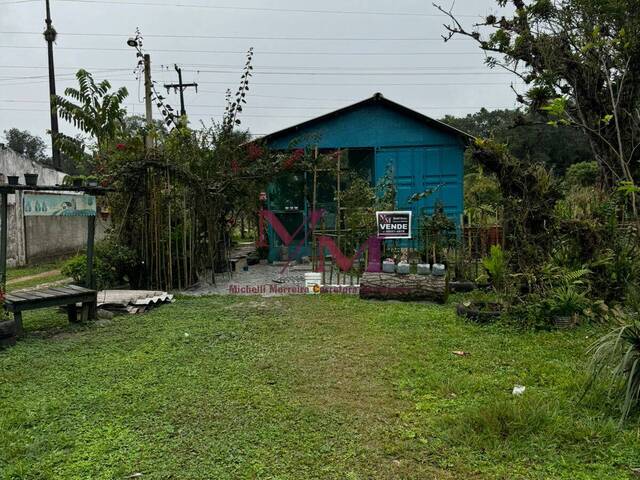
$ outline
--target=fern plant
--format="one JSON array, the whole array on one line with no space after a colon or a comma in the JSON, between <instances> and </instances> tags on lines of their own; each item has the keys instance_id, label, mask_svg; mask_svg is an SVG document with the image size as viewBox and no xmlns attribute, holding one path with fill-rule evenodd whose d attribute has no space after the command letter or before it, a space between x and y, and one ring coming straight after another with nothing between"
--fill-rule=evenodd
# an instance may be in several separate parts
<instances>
[{"instance_id":1,"label":"fern plant","mask_svg":"<svg viewBox=\"0 0 640 480\"><path fill-rule=\"evenodd\" d=\"M493 288L498 292L504 292L506 285L506 280L508 272L508 260L507 255L500 245L493 245L490 249L490 255L482 260L482 264L489 276Z\"/></svg>"},{"instance_id":2,"label":"fern plant","mask_svg":"<svg viewBox=\"0 0 640 480\"><path fill-rule=\"evenodd\" d=\"M581 292L574 286L568 283L554 289L548 301L551 312L555 315L560 316L571 316L581 312L587 308L589 304L589 302L585 294Z\"/></svg>"},{"instance_id":3,"label":"fern plant","mask_svg":"<svg viewBox=\"0 0 640 480\"><path fill-rule=\"evenodd\" d=\"M633 323L621 326L596 341L587 352L591 355L590 367L590 377L588 388L598 379L604 379L609 383L611 395L621 401L621 424L627 419L632 410L638 406L640 399L640 324L636 319Z\"/></svg>"}]
</instances>

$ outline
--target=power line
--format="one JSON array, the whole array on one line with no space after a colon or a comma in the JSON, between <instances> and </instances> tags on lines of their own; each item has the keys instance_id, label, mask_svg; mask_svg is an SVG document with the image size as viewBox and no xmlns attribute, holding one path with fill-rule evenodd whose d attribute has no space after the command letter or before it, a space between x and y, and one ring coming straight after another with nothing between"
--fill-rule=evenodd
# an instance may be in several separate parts
<instances>
[{"instance_id":1,"label":"power line","mask_svg":"<svg viewBox=\"0 0 640 480\"><path fill-rule=\"evenodd\" d=\"M124 71L128 70L132 71L135 70L131 67L115 67L111 68L101 67L64 67L56 66L56 70L77 70L81 68L86 70L105 71ZM0 68L21 69L48 69L48 66L37 66L15 65L0 65Z\"/></svg>"},{"instance_id":2,"label":"power line","mask_svg":"<svg viewBox=\"0 0 640 480\"><path fill-rule=\"evenodd\" d=\"M410 56L456 56L461 55L480 56L484 56L485 52L449 52L445 51L439 52L429 52L425 51L415 52L366 52L322 51L262 51L258 49L257 52L259 55L322 56L358 56L362 57L371 56L391 56L395 57ZM194 50L190 49L178 50L153 49L153 52L160 53L205 53L225 55L244 55L247 51L207 50ZM66 50L89 50L112 51L124 51L127 49L121 48L108 48L96 47L95 49L90 47L57 47L57 49ZM0 45L0 48L29 49L38 49L42 47L38 46L7 45ZM187 64L190 65L199 65L197 64Z\"/></svg>"},{"instance_id":3,"label":"power line","mask_svg":"<svg viewBox=\"0 0 640 480\"><path fill-rule=\"evenodd\" d=\"M506 87L513 83L511 82L493 82L479 83L475 82L471 83L467 82L430 82L408 83L390 83L386 82L370 83L330 83L324 82L320 84L313 83L309 84L305 84L297 82L252 82L251 86L267 86L271 87L288 86L297 86L306 88L315 87L331 86L344 87L387 87L394 86L405 87L422 86L435 87L458 86L474 87L483 86L501 86ZM199 84L208 85L221 85L233 87L233 82L215 81L199 81ZM42 83L44 80L34 80L29 82L3 83L2 86L10 86ZM113 84L115 81L122 82L138 82L138 80L128 77L122 78L115 77L108 80ZM74 80L70 77L65 80Z\"/></svg>"},{"instance_id":4,"label":"power line","mask_svg":"<svg viewBox=\"0 0 640 480\"><path fill-rule=\"evenodd\" d=\"M512 109L516 107L512 106L497 106L489 107L485 105L483 106L468 106L446 107L428 107L424 110L432 110L445 111L449 110L453 111L464 110L475 110L483 108L494 109ZM261 114L242 114L241 117L270 118L309 118L308 116L302 115L283 115ZM41 109L35 108L31 109L6 107L0 107L0 111L34 112L49 112L49 109ZM221 116L222 111L218 113L198 113L190 114L189 117L196 116L204 117L211 116Z\"/></svg>"},{"instance_id":5,"label":"power line","mask_svg":"<svg viewBox=\"0 0 640 480\"><path fill-rule=\"evenodd\" d=\"M0 78L0 80L24 80L48 78L48 75L35 75L33 76L16 76ZM68 80L75 79L76 73L64 73L62 74L57 74L55 78L70 79ZM94 70L93 74L94 73L102 73L119 72L127 69L118 68L120 69L114 69ZM1 85L13 85L10 83L6 84ZM20 84L26 84L21 82Z\"/></svg>"},{"instance_id":6,"label":"power line","mask_svg":"<svg viewBox=\"0 0 640 480\"><path fill-rule=\"evenodd\" d=\"M471 52L449 52L445 51L431 52L422 51L420 52L328 52L324 51L320 52L306 51L302 52L298 51L262 51L256 48L256 53L260 55L290 55L313 56L420 56L427 56L431 55L440 56L464 55L479 56L484 55L484 52L479 51ZM218 54L227 54L242 55L247 53L245 51L209 50L187 49L160 49L154 48L153 53L195 53ZM130 51L126 48L84 47L68 47L60 46L55 50L94 51L112 51L117 52ZM33 45L0 45L0 48L15 49L40 49L40 46Z\"/></svg>"},{"instance_id":7,"label":"power line","mask_svg":"<svg viewBox=\"0 0 640 480\"><path fill-rule=\"evenodd\" d=\"M229 6L175 3L142 2L136 1L119 2L110 0L102 0L98 1L90 0L58 0L59 3L73 3L97 5L141 6L148 7L181 8L207 9L220 10L249 11L273 13L297 13L353 15L394 16L419 17L431 17L440 18L446 16L441 13L404 12L390 11L365 11L343 10L320 10L298 9L275 8L269 7L249 7ZM480 15L470 15L458 15L461 17L476 18L480 18ZM22 0L22 4L27 2Z\"/></svg>"},{"instance_id":8,"label":"power line","mask_svg":"<svg viewBox=\"0 0 640 480\"><path fill-rule=\"evenodd\" d=\"M344 105L322 106L300 106L264 105L254 105L249 103L245 108L246 110L257 109L268 109L281 110L323 110L340 108ZM39 100L4 100L0 99L0 102L13 103L25 103L48 104L48 102ZM225 108L225 105L205 104L194 104L189 107L192 108ZM426 106L417 106L412 108L429 109L436 109L459 108L455 106L439 106L430 105ZM127 103L123 106L134 107L143 106L143 103ZM349 102L354 102L358 100L345 100ZM477 108L475 107L459 107L462 108Z\"/></svg>"},{"instance_id":9,"label":"power line","mask_svg":"<svg viewBox=\"0 0 640 480\"><path fill-rule=\"evenodd\" d=\"M481 71L483 70L462 72L458 71L454 72L436 72L432 71L428 72L320 72L282 71L267 71L253 70L258 75L274 75L297 76L386 76L433 76L466 75L506 75L511 76L512 72ZM238 74L236 70L229 71L219 70L200 70L201 73L232 74Z\"/></svg>"},{"instance_id":10,"label":"power line","mask_svg":"<svg viewBox=\"0 0 640 480\"><path fill-rule=\"evenodd\" d=\"M353 66L347 67L328 65L324 66L286 65L261 65L254 67L254 73L264 70L284 69L314 71L312 70L327 71L359 71L372 72L385 70L390 72L407 71L414 72L424 70L458 70L472 68L472 66L437 66L433 65L427 66L412 66L408 67L396 66L383 67ZM224 68L231 69L235 72L240 72L242 67L238 65L195 64L194 64L185 63L184 65L195 67L184 71L196 73L208 73L211 71L198 67ZM81 68L89 71L96 70L104 71L108 68L111 71L134 71L134 67L110 67L65 66L57 68L65 70L77 70ZM46 66L4 65L0 65L0 68L31 69L46 69ZM163 72L170 69L169 65L160 64L159 69L157 65L153 70Z\"/></svg>"},{"instance_id":11,"label":"power line","mask_svg":"<svg viewBox=\"0 0 640 480\"><path fill-rule=\"evenodd\" d=\"M253 71L257 75L304 76L401 76L449 76L472 75L502 75L511 76L512 72L484 70L456 71L435 71L413 72L400 72L396 71L382 72L348 72L340 71L336 72L290 71L262 71L257 69ZM235 70L198 70L198 72L203 73L225 74L236 75L240 71ZM42 78L43 76L8 77L8 79L25 79ZM59 76L75 76L75 72L74 73L62 74ZM118 72L123 69L117 69Z\"/></svg>"},{"instance_id":12,"label":"power line","mask_svg":"<svg viewBox=\"0 0 640 480\"><path fill-rule=\"evenodd\" d=\"M196 39L267 40L298 41L347 41L351 42L356 41L406 41L410 42L425 41L443 42L442 37L334 37L290 36L241 36L219 35L172 34L168 33L158 34L151 34L145 33L143 38L173 38ZM128 38L132 32L124 33L73 32L58 32L59 37L72 36L85 36L108 37ZM31 31L0 31L0 34L29 35L34 35L41 36L43 32ZM462 37L452 39L456 41L470 41L469 39Z\"/></svg>"}]
</instances>

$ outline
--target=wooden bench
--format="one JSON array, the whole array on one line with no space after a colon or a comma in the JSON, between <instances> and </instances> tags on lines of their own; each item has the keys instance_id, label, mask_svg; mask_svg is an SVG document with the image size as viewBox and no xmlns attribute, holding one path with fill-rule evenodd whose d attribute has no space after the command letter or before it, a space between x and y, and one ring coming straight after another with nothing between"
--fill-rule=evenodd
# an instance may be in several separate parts
<instances>
[{"instance_id":1,"label":"wooden bench","mask_svg":"<svg viewBox=\"0 0 640 480\"><path fill-rule=\"evenodd\" d=\"M232 272L238 272L242 270L248 266L247 256L241 255L241 256L230 258L229 261L231 265L231 268Z\"/></svg>"},{"instance_id":2,"label":"wooden bench","mask_svg":"<svg viewBox=\"0 0 640 480\"><path fill-rule=\"evenodd\" d=\"M81 321L86 321L90 318L95 318L95 314L97 307L97 291L73 285L67 286L17 292L6 294L5 298L4 307L7 311L13 313L17 334L21 336L22 330L22 312L24 311L59 306L67 306L69 322L78 322L77 304L81 303Z\"/></svg>"}]
</instances>

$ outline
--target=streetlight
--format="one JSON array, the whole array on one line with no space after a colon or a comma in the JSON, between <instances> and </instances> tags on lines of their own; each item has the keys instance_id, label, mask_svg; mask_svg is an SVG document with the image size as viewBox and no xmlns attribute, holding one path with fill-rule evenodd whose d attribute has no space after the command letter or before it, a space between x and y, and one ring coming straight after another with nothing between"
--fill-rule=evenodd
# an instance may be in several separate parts
<instances>
[{"instance_id":1,"label":"streetlight","mask_svg":"<svg viewBox=\"0 0 640 480\"><path fill-rule=\"evenodd\" d=\"M151 62L149 54L143 54L145 87L145 96L146 118L148 132L145 138L145 145L147 149L151 149L151 138L149 132L151 131L152 123L152 119L151 86L152 88L151 79ZM138 37L130 37L127 41L127 45L138 50L138 59L140 55L142 55L140 42Z\"/></svg>"}]
</instances>

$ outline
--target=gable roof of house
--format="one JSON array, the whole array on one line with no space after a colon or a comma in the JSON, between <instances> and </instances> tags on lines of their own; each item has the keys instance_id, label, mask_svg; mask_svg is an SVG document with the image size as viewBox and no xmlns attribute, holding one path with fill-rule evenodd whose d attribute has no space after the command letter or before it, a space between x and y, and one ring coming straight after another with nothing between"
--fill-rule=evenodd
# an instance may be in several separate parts
<instances>
[{"instance_id":1,"label":"gable roof of house","mask_svg":"<svg viewBox=\"0 0 640 480\"><path fill-rule=\"evenodd\" d=\"M339 109L303 122L272 133L254 140L257 141L270 141L278 137L289 134L294 133L299 130L331 119L365 106L372 105L381 105L413 118L426 125L431 127L463 138L465 142L472 140L473 136L447 124L418 112L398 103L385 98L381 93L375 93L373 96Z\"/></svg>"}]
</instances>

